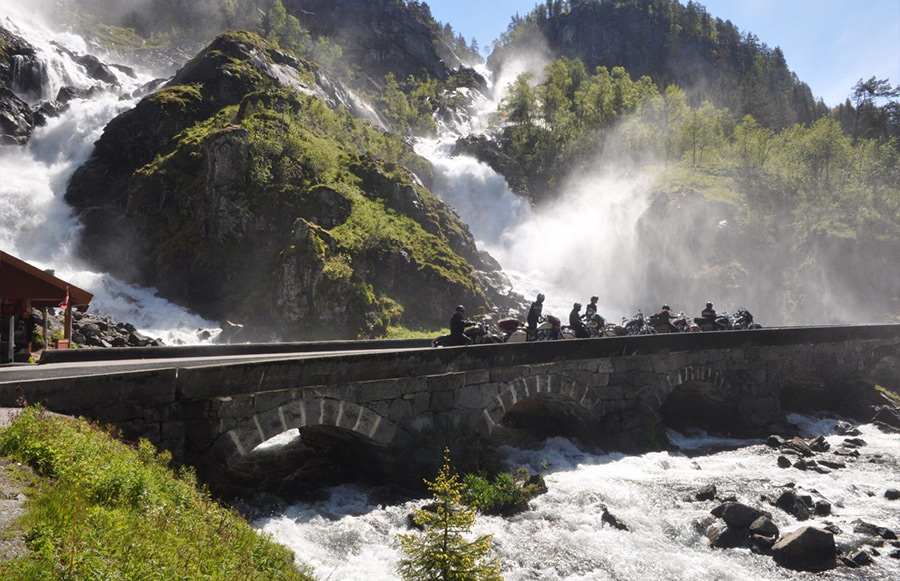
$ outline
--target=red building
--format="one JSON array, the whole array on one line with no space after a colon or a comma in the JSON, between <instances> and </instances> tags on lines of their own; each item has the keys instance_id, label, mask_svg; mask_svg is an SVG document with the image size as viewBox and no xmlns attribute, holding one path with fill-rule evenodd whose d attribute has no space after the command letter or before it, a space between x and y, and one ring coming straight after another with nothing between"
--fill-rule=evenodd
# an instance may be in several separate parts
<instances>
[{"instance_id":1,"label":"red building","mask_svg":"<svg viewBox=\"0 0 900 581\"><path fill-rule=\"evenodd\" d=\"M73 306L85 311L93 297L92 294L0 250L0 304L2 308L0 319L0 362L12 362L17 351L30 351L29 339L30 335L31 313L36 309L44 310L45 332L46 337L46 308L65 306L65 325L64 340L60 341L59 348L68 347L71 336L71 315Z\"/></svg>"}]
</instances>

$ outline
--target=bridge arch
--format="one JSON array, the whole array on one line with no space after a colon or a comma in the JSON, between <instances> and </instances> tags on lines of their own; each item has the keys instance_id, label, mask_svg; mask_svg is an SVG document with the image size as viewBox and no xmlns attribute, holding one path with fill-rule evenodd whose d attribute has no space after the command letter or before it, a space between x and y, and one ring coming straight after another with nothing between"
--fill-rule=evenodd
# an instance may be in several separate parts
<instances>
[{"instance_id":1,"label":"bridge arch","mask_svg":"<svg viewBox=\"0 0 900 581\"><path fill-rule=\"evenodd\" d=\"M316 427L335 428L348 432L377 447L386 447L392 445L400 432L399 426L370 409L352 402L328 398L296 399L262 412L257 413L220 434L214 446L217 455L226 466L236 459L244 456L269 439L290 430Z\"/></svg>"},{"instance_id":2,"label":"bridge arch","mask_svg":"<svg viewBox=\"0 0 900 581\"><path fill-rule=\"evenodd\" d=\"M718 370L703 365L688 365L668 372L666 376L669 390L659 409L665 425L674 429L698 428L710 431L727 431L734 426L733 422L738 411L739 401L726 374Z\"/></svg>"},{"instance_id":3,"label":"bridge arch","mask_svg":"<svg viewBox=\"0 0 900 581\"><path fill-rule=\"evenodd\" d=\"M594 409L597 403L597 399L590 389L581 382L565 374L540 374L520 378L505 384L489 405L484 408L476 428L479 433L490 438L503 423L505 418L515 416L519 417L523 423L528 423L529 419L544 413L552 421L553 417L564 417L575 419L577 424L593 421Z\"/></svg>"}]
</instances>

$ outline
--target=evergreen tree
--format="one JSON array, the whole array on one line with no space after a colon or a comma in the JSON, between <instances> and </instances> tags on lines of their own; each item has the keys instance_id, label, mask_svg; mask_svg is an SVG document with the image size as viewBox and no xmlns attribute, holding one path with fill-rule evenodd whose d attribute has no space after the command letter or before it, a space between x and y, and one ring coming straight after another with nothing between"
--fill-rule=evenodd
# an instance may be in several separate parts
<instances>
[{"instance_id":1,"label":"evergreen tree","mask_svg":"<svg viewBox=\"0 0 900 581\"><path fill-rule=\"evenodd\" d=\"M470 542L463 537L475 523L476 508L462 504L462 497L465 487L457 474L452 474L448 457L449 451L445 449L443 465L434 482L425 481L433 495L432 510L422 508L414 511L414 522L424 528L424 532L399 535L401 546L406 557L399 562L398 571L402 579L417 581L502 581L499 562L490 556L491 535L484 535Z\"/></svg>"}]
</instances>

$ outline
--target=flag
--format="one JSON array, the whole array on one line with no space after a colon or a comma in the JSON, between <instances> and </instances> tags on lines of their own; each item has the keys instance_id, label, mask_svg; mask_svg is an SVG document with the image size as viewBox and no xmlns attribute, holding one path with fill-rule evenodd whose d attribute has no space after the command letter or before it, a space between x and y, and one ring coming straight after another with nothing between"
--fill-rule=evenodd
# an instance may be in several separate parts
<instances>
[{"instance_id":1,"label":"flag","mask_svg":"<svg viewBox=\"0 0 900 581\"><path fill-rule=\"evenodd\" d=\"M64 300L59 304L59 307L63 309L64 311L68 309L69 307L69 302L70 298L69 293L67 288L67 290L66 295Z\"/></svg>"}]
</instances>

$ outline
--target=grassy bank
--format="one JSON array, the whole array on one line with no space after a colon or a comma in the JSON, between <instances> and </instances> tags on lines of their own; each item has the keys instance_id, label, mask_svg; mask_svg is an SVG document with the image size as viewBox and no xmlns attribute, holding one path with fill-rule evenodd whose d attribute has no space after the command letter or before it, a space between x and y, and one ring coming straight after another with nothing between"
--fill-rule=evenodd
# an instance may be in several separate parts
<instances>
[{"instance_id":1,"label":"grassy bank","mask_svg":"<svg viewBox=\"0 0 900 581\"><path fill-rule=\"evenodd\" d=\"M136 449L125 444L111 434L84 421L44 414L38 409L26 409L11 427L0 430L0 453L32 467L36 476L27 493L26 514L16 523L29 551L22 557L0 563L0 579L266 579L313 579L310 573L295 566L292 552L254 531L240 516L211 500L190 471L168 469L169 453L159 453L145 440Z\"/></svg>"}]
</instances>

